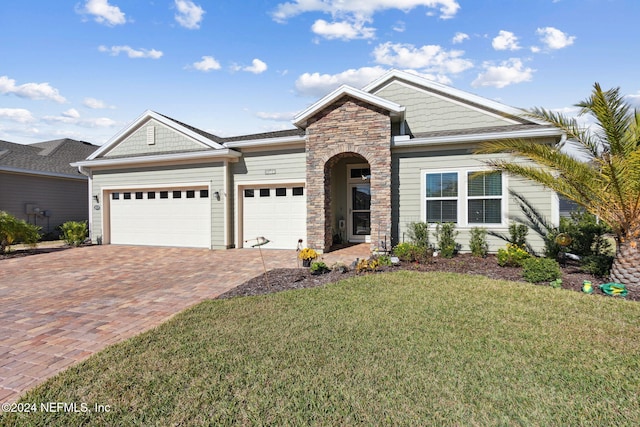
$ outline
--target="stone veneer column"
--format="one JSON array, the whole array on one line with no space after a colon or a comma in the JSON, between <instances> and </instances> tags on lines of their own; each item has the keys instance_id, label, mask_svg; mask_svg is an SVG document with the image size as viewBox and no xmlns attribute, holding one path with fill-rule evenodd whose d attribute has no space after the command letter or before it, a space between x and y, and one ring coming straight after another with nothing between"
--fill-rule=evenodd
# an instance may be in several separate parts
<instances>
[{"instance_id":1,"label":"stone veneer column","mask_svg":"<svg viewBox=\"0 0 640 427\"><path fill-rule=\"evenodd\" d=\"M388 112L359 100L345 96L319 112L309 120L307 130L306 157L307 183L307 246L322 251L328 251L332 243L332 225L330 208L331 204L330 196L331 192L330 169L334 163L329 160L343 153L354 153L360 155L369 163L371 170L371 244L373 248L379 245L378 238L391 240L391 122Z\"/></svg>"}]
</instances>

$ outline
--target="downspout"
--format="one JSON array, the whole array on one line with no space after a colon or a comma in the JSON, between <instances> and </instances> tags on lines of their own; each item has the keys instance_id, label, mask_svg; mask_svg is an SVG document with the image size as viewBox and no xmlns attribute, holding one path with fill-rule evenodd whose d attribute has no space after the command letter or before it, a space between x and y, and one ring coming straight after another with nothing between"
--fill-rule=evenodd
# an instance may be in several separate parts
<instances>
[{"instance_id":1,"label":"downspout","mask_svg":"<svg viewBox=\"0 0 640 427\"><path fill-rule=\"evenodd\" d=\"M93 240L92 230L93 218L92 194L93 185L92 174L91 170L87 170L82 166L78 166L78 171L82 174L88 177L88 221L89 237Z\"/></svg>"}]
</instances>

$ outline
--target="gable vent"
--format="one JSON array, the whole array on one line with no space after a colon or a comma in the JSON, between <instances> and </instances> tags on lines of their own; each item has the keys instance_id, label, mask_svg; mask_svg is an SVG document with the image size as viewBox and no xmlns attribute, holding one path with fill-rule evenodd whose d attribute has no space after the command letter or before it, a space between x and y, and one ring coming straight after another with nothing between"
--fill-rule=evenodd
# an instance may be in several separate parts
<instances>
[{"instance_id":1,"label":"gable vent","mask_svg":"<svg viewBox=\"0 0 640 427\"><path fill-rule=\"evenodd\" d=\"M148 126L147 129L147 144L150 145L154 145L155 143L155 127L153 126Z\"/></svg>"}]
</instances>

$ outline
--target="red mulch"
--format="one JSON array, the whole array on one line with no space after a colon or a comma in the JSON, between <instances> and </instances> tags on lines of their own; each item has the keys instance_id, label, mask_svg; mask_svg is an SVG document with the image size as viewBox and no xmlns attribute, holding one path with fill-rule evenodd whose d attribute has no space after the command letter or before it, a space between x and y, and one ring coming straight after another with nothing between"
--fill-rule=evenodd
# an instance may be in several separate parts
<instances>
[{"instance_id":1,"label":"red mulch","mask_svg":"<svg viewBox=\"0 0 640 427\"><path fill-rule=\"evenodd\" d=\"M357 275L351 267L348 272L342 273L335 271L319 275L312 275L308 269L299 268L291 269L276 269L250 280L218 297L222 299L240 296L249 296L266 294L280 291L316 287ZM522 267L499 267L495 255L490 255L485 258L474 257L469 254L461 254L449 259L435 257L431 264L403 263L396 266L383 268L379 271L411 270L416 271L443 271L467 274L478 274L494 279L499 279L515 281L522 281ZM593 283L594 295L607 296L598 288L599 284L608 282L608 280L582 272L577 264L567 263L562 269L562 288L574 291L581 292L583 281L589 280ZM626 299L631 300L640 300L640 290L637 286L627 287L629 292ZM549 286L549 283L542 283L538 286ZM376 273L360 273L364 274L378 274Z\"/></svg>"}]
</instances>

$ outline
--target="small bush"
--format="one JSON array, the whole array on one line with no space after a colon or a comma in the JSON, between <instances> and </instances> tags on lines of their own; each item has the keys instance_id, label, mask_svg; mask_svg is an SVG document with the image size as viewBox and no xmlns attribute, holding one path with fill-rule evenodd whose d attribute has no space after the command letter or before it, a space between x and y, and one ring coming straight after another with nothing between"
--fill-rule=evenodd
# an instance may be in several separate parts
<instances>
[{"instance_id":1,"label":"small bush","mask_svg":"<svg viewBox=\"0 0 640 427\"><path fill-rule=\"evenodd\" d=\"M310 270L311 274L316 275L322 274L326 273L330 271L328 267L325 263L321 261L316 261L318 262L312 262L310 268Z\"/></svg>"},{"instance_id":2,"label":"small bush","mask_svg":"<svg viewBox=\"0 0 640 427\"><path fill-rule=\"evenodd\" d=\"M80 246L86 239L88 234L87 223L85 222L68 221L61 225L61 229L63 234L62 237L66 243L72 246Z\"/></svg>"},{"instance_id":3,"label":"small bush","mask_svg":"<svg viewBox=\"0 0 640 427\"><path fill-rule=\"evenodd\" d=\"M600 277L608 277L611 269L614 258L613 256L600 254L598 255L591 255L583 257L580 261L581 269L585 272Z\"/></svg>"},{"instance_id":4,"label":"small bush","mask_svg":"<svg viewBox=\"0 0 640 427\"><path fill-rule=\"evenodd\" d=\"M370 271L376 271L379 265L378 260L374 259L362 259L357 263L356 268L356 273L360 273Z\"/></svg>"},{"instance_id":5,"label":"small bush","mask_svg":"<svg viewBox=\"0 0 640 427\"><path fill-rule=\"evenodd\" d=\"M389 255L381 255L377 257L378 262L380 266L390 266L392 265L391 258Z\"/></svg>"},{"instance_id":6,"label":"small bush","mask_svg":"<svg viewBox=\"0 0 640 427\"><path fill-rule=\"evenodd\" d=\"M512 222L509 226L509 230L510 236L509 241L510 243L523 248L527 246L526 238L528 234L529 228L524 224L519 224Z\"/></svg>"},{"instance_id":7,"label":"small bush","mask_svg":"<svg viewBox=\"0 0 640 427\"><path fill-rule=\"evenodd\" d=\"M538 258L532 257L522 261L523 273L522 271L523 277L526 281L534 283L547 282L553 281L561 278L562 274L558 262L552 259L546 258Z\"/></svg>"},{"instance_id":8,"label":"small bush","mask_svg":"<svg viewBox=\"0 0 640 427\"><path fill-rule=\"evenodd\" d=\"M331 270L333 271L337 271L343 274L347 273L349 271L349 267L346 265L340 262L336 262L331 266Z\"/></svg>"},{"instance_id":9,"label":"small bush","mask_svg":"<svg viewBox=\"0 0 640 427\"><path fill-rule=\"evenodd\" d=\"M410 222L408 226L407 234L412 243L420 247L429 247L429 224L424 222Z\"/></svg>"},{"instance_id":10,"label":"small bush","mask_svg":"<svg viewBox=\"0 0 640 427\"><path fill-rule=\"evenodd\" d=\"M499 249L497 256L498 264L501 266L522 266L522 262L526 259L530 258L531 256L523 247L510 243L506 245L506 249Z\"/></svg>"},{"instance_id":11,"label":"small bush","mask_svg":"<svg viewBox=\"0 0 640 427\"><path fill-rule=\"evenodd\" d=\"M487 229L480 227L475 227L471 229L471 233L470 242L469 242L472 255L476 257L486 257L488 252L487 233Z\"/></svg>"},{"instance_id":12,"label":"small bush","mask_svg":"<svg viewBox=\"0 0 640 427\"><path fill-rule=\"evenodd\" d=\"M436 237L438 249L440 251L440 255L445 258L452 258L457 251L459 246L455 240L459 232L455 230L455 223L438 223L434 235Z\"/></svg>"},{"instance_id":13,"label":"small bush","mask_svg":"<svg viewBox=\"0 0 640 427\"><path fill-rule=\"evenodd\" d=\"M4 253L6 248L17 243L22 243L34 245L40 240L40 227L28 223L4 211L0 211L0 253Z\"/></svg>"},{"instance_id":14,"label":"small bush","mask_svg":"<svg viewBox=\"0 0 640 427\"><path fill-rule=\"evenodd\" d=\"M398 257L401 261L408 262L412 262L416 261L416 257L418 250L417 245L410 243L407 242L399 244L393 248L393 254Z\"/></svg>"}]
</instances>

